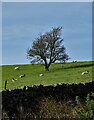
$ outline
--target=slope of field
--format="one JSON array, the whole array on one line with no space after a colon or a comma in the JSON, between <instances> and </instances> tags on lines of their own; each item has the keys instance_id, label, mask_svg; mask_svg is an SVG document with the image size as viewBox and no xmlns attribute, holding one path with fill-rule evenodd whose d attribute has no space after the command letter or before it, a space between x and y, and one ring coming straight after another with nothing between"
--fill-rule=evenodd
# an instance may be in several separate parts
<instances>
[{"instance_id":1,"label":"slope of field","mask_svg":"<svg viewBox=\"0 0 94 120\"><path fill-rule=\"evenodd\" d=\"M23 86L40 85L40 84L47 85L55 84L60 83L76 83L87 82L92 80L92 68L93 64L90 60L90 62L79 62L71 63L73 62L62 64L55 64L51 65L50 70L51 71L47 72L44 70L44 66L42 65L31 65L33 64L25 65L10 65L2 66L2 88L4 91L4 85L6 80L8 81L7 88L8 89L14 89L19 88ZM81 75L82 72L87 71L88 69L89 73L87 74ZM26 76L22 78L20 78L18 77L22 74L25 74ZM17 66L19 66L20 69L19 70L15 70L13 69ZM12 82L12 78L18 79L16 80L18 81ZM43 76L39 76L41 73L45 75Z\"/></svg>"}]
</instances>

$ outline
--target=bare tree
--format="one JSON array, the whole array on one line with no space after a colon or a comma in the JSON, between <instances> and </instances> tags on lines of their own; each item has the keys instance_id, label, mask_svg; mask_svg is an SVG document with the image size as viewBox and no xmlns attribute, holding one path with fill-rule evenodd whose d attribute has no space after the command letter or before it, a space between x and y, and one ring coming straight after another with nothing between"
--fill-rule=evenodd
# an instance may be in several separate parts
<instances>
[{"instance_id":1,"label":"bare tree","mask_svg":"<svg viewBox=\"0 0 94 120\"><path fill-rule=\"evenodd\" d=\"M63 44L63 39L59 36L61 36L61 33L62 27L58 27L56 28L51 28L53 29L49 32L44 33L46 34L41 35L37 38L36 39L33 43L31 48L28 49L27 54L28 58L31 59L31 63L35 63L39 62L39 61L44 63L45 69L47 71L49 71L49 68L51 64L56 62L57 61L62 61L64 62L69 59L69 57L65 52L65 48Z\"/></svg>"}]
</instances>

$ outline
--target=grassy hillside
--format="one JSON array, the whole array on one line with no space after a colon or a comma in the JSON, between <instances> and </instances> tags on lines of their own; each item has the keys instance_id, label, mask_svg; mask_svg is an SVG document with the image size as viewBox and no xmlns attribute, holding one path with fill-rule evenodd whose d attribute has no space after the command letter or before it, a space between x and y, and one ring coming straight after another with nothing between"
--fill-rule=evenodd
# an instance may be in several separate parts
<instances>
[{"instance_id":1,"label":"grassy hillside","mask_svg":"<svg viewBox=\"0 0 94 120\"><path fill-rule=\"evenodd\" d=\"M39 85L40 84L47 85L61 83L77 83L91 81L92 79L92 66L93 66L92 62L79 62L75 63L69 62L71 63L61 64L55 64L51 65L50 70L51 71L47 72L44 70L44 66L42 65L30 65L32 64L26 65L10 65L2 66L2 88L4 91L4 86L5 80L8 80L7 89L12 89L19 88L23 86ZM81 75L82 72L88 70L89 70L89 74ZM23 78L19 78L19 77L21 74L25 74L27 75ZM17 66L19 66L20 70L15 70L13 69ZM12 82L12 78L16 78L18 80L14 82ZM40 74L42 73L45 75L40 77L39 74Z\"/></svg>"}]
</instances>

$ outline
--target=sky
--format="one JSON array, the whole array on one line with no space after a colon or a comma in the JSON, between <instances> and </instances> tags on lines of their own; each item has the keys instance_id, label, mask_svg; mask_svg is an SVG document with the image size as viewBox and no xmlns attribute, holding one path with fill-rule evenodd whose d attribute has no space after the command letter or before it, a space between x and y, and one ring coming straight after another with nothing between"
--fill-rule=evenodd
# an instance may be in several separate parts
<instances>
[{"instance_id":1,"label":"sky","mask_svg":"<svg viewBox=\"0 0 94 120\"><path fill-rule=\"evenodd\" d=\"M92 60L92 3L90 2L39 2L13 2L15 3L9 2L3 2L2 5L2 63L3 65L18 64L29 64L30 60L27 59L27 49L31 46L33 41L38 37L40 33L43 34L46 32L48 32L54 27L62 26L63 27L61 36L64 40L64 45L66 48L66 52L69 56L71 58L70 61L76 60L79 61L85 61Z\"/></svg>"}]
</instances>

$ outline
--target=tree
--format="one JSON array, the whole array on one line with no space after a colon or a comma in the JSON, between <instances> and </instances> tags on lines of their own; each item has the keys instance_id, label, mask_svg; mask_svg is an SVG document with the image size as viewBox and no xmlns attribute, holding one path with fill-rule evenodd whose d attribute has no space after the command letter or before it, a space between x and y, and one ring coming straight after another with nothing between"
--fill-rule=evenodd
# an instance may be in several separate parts
<instances>
[{"instance_id":1,"label":"tree","mask_svg":"<svg viewBox=\"0 0 94 120\"><path fill-rule=\"evenodd\" d=\"M64 62L68 60L69 58L69 57L65 52L65 48L63 44L63 39L59 36L61 36L61 33L62 27L59 27L55 28L51 28L53 29L49 32L44 33L46 34L41 35L37 38L36 39L33 43L31 48L28 49L27 54L28 58L31 59L31 63L43 62L45 67L45 70L48 71L49 71L49 68L51 64L56 62L57 61L62 61Z\"/></svg>"}]
</instances>

